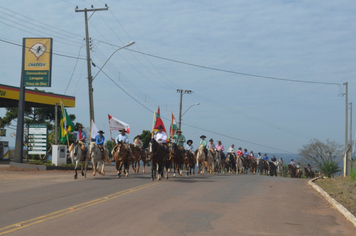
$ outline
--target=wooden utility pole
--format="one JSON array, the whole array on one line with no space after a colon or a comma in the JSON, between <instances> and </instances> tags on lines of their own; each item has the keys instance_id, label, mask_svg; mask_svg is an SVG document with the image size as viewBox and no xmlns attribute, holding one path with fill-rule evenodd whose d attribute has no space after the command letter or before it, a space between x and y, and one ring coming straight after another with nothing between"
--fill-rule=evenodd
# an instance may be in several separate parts
<instances>
[{"instance_id":1,"label":"wooden utility pole","mask_svg":"<svg viewBox=\"0 0 356 236\"><path fill-rule=\"evenodd\" d=\"M92 119L93 122L95 122L94 113L93 93L92 80L93 80L92 76L91 67L90 46L89 34L88 27L88 21L93 14L97 11L101 11L109 9L105 3L105 8L93 8L93 4L91 9L89 9L85 8L81 10L76 7L75 12L84 12L85 21L86 43L87 63L88 80L89 98L90 119L90 124ZM87 13L88 12L89 12L92 11L93 13L88 20Z\"/></svg>"}]
</instances>

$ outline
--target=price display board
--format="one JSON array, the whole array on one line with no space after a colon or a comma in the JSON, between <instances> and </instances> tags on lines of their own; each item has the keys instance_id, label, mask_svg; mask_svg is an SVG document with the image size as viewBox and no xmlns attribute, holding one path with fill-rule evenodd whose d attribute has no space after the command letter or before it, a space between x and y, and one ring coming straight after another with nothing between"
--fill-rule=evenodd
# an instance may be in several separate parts
<instances>
[{"instance_id":1,"label":"price display board","mask_svg":"<svg viewBox=\"0 0 356 236\"><path fill-rule=\"evenodd\" d=\"M28 142L28 153L31 154L37 154L44 155L46 154L47 142L47 125L45 124L31 124L29 125Z\"/></svg>"}]
</instances>

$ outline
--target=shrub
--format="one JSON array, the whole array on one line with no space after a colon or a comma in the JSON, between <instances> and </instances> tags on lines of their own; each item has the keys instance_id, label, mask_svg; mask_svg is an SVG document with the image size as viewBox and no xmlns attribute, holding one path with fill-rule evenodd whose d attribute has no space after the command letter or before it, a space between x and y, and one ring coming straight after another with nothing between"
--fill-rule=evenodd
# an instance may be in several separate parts
<instances>
[{"instance_id":1,"label":"shrub","mask_svg":"<svg viewBox=\"0 0 356 236\"><path fill-rule=\"evenodd\" d=\"M356 163L355 163L351 172L351 179L352 181L356 181Z\"/></svg>"},{"instance_id":2,"label":"shrub","mask_svg":"<svg viewBox=\"0 0 356 236\"><path fill-rule=\"evenodd\" d=\"M330 177L334 175L336 173L342 170L335 161L327 161L320 166L320 170L325 176Z\"/></svg>"}]
</instances>

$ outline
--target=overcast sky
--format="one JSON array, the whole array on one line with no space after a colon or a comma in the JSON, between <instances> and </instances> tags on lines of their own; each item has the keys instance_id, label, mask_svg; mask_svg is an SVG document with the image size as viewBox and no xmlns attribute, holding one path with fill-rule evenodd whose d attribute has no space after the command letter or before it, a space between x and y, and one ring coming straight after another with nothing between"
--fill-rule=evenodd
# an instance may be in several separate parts
<instances>
[{"instance_id":1,"label":"overcast sky","mask_svg":"<svg viewBox=\"0 0 356 236\"><path fill-rule=\"evenodd\" d=\"M21 45L24 37L53 37L53 60L52 87L40 88L47 91L76 97L76 108L68 108L68 112L77 115L76 121L89 128L89 113L88 88L84 41L84 13L76 13L74 8L102 8L107 3L110 10L97 12L89 20L89 31L92 42L91 60L99 67L92 67L93 76L116 49L132 40L136 43L129 48L136 52L123 49L115 53L103 69L110 79L101 71L94 81L95 122L98 128L105 131L106 139L110 138L107 113L131 125L130 139L144 130L151 130L154 110L160 105L162 117L170 119L171 110L178 121L179 113L179 95L177 89L191 90L195 93L183 95L183 113L196 102L201 105L191 107L184 115L182 121L182 130L187 139L192 139L196 148L201 134L216 140L221 140L227 150L232 143L255 152L278 153L297 153L300 148L314 138L324 141L328 138L344 145L345 127L345 97L339 95L345 91L342 83L349 82L349 103L354 100L355 83L356 19L356 2L327 0L317 1L265 1L247 0L199 1L136 1L66 0L46 1L2 0L0 6L0 43L1 47L0 66L1 75L0 83L18 87L20 83L22 52L21 47L3 41ZM15 140L8 135L4 140L9 140L12 147ZM162 120L168 130L170 120ZM292 82L287 80L317 82L321 83ZM4 115L6 109L0 109L0 116ZM277 80L265 77L281 78L286 80ZM263 77L247 76L258 75Z\"/></svg>"}]
</instances>

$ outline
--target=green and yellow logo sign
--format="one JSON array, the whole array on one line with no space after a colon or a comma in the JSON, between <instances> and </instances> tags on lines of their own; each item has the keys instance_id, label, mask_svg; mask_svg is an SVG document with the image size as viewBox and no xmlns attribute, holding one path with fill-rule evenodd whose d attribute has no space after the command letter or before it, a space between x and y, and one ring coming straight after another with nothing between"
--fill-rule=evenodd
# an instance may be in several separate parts
<instances>
[{"instance_id":1,"label":"green and yellow logo sign","mask_svg":"<svg viewBox=\"0 0 356 236\"><path fill-rule=\"evenodd\" d=\"M29 87L50 87L51 85L52 49L52 38L24 38L23 45L23 60L24 82L24 86Z\"/></svg>"}]
</instances>

